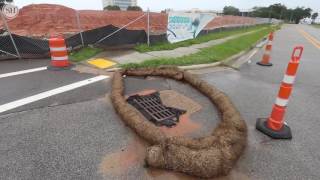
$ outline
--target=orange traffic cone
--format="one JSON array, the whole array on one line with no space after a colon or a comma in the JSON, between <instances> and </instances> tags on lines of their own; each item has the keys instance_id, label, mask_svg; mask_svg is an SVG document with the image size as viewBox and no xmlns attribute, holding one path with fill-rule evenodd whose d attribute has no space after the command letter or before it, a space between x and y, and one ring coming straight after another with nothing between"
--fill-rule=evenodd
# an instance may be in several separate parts
<instances>
[{"instance_id":1,"label":"orange traffic cone","mask_svg":"<svg viewBox=\"0 0 320 180\"><path fill-rule=\"evenodd\" d=\"M275 139L292 139L291 130L289 126L285 124L284 119L285 113L289 98L292 92L293 86L298 68L303 51L303 47L296 47L294 50L285 75L280 88L279 93L270 116L268 119L262 118L258 118L256 125L256 129L269 136Z\"/></svg>"},{"instance_id":2,"label":"orange traffic cone","mask_svg":"<svg viewBox=\"0 0 320 180\"><path fill-rule=\"evenodd\" d=\"M274 34L272 31L269 35L268 40L268 42L265 49L265 53L264 54L261 62L257 62L258 65L265 66L272 66L272 63L270 63L270 59L271 59L270 55L272 50L272 43L274 38Z\"/></svg>"},{"instance_id":3,"label":"orange traffic cone","mask_svg":"<svg viewBox=\"0 0 320 180\"><path fill-rule=\"evenodd\" d=\"M68 54L64 38L60 37L51 37L49 40L49 44L51 56L51 64L48 68L48 69L53 70L61 70L70 69L71 67L70 63L68 59Z\"/></svg>"}]
</instances>

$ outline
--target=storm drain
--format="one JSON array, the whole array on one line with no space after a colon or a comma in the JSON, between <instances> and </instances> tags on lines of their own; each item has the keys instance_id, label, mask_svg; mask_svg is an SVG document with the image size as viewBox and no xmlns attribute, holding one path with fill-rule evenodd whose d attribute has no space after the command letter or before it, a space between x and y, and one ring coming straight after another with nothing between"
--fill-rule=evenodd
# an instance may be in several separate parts
<instances>
[{"instance_id":1,"label":"storm drain","mask_svg":"<svg viewBox=\"0 0 320 180\"><path fill-rule=\"evenodd\" d=\"M129 97L127 100L127 102L136 108L140 112L150 121L154 123L158 126L164 126L171 127L176 125L179 121L179 117L186 112L185 110L181 110L176 108L168 107L164 106L161 100L159 92L156 92L151 94L142 96L138 95L134 95Z\"/></svg>"}]
</instances>

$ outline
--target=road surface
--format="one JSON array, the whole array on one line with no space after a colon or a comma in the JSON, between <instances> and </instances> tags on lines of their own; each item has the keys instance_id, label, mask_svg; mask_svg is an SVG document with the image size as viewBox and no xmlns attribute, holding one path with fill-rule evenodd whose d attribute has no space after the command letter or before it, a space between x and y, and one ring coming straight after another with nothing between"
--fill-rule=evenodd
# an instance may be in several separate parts
<instances>
[{"instance_id":1,"label":"road surface","mask_svg":"<svg viewBox=\"0 0 320 180\"><path fill-rule=\"evenodd\" d=\"M1 75L24 70L42 67L49 63L45 60L11 61L0 62L0 106L10 109L0 113L0 179L150 179L196 179L182 174L143 168L143 157L146 144L124 125L115 113L110 102L106 97L110 91L110 81L108 77L98 81L90 81L86 84L79 87L75 86L81 82L97 77L97 75L67 71L55 72L44 70L1 78ZM249 140L248 147L231 174L223 179L320 179L320 140L320 120L320 80L319 76L320 68L320 30L309 26L301 25L285 25L282 30L278 31L275 35L272 57L273 67L262 67L255 64L263 54L262 50L252 57L252 63L243 65L239 71L226 68L218 71L214 69L204 70L200 77L227 93L232 99L247 122L249 129ZM289 103L286 120L292 130L294 140L288 141L275 141L255 130L255 124L256 118L269 116L294 45L303 45L305 49L293 93ZM208 100L188 86L171 81L159 79L146 83L142 80L127 79L127 94L151 87L161 90L166 89L173 89L192 98L203 106L200 114L192 118L193 124L197 124L201 133L209 133L217 122L216 112ZM45 92L49 92L48 97L28 103L28 100L36 98ZM190 129L190 136L200 135ZM58 88L62 88L62 92L56 93ZM74 88L67 91L65 86Z\"/></svg>"}]
</instances>

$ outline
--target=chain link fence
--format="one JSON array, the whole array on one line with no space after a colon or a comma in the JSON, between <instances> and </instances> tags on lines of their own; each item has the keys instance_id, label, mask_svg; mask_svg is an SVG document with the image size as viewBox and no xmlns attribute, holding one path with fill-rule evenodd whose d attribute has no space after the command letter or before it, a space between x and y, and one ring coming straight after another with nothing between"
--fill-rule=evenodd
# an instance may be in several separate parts
<instances>
[{"instance_id":1,"label":"chain link fence","mask_svg":"<svg viewBox=\"0 0 320 180\"><path fill-rule=\"evenodd\" d=\"M102 46L114 46L130 44L145 43L150 43L149 34L150 30L136 30L128 29L126 28L133 25L136 23L143 23L149 29L150 25L149 24L150 20L149 11L140 13L139 17L130 18L129 22L119 27L110 24L105 26L101 23L101 27L95 28L91 28L86 25L82 25L80 11L73 11L74 14L70 20L70 25L60 24L64 21L58 22L46 22L51 25L47 25L48 31L39 28L33 33L26 27L22 27L21 31L17 28L21 25L17 25L17 23L25 24L19 18L24 19L24 21L30 20L32 22L39 22L42 20L41 13L34 12L28 17L24 14L17 16L18 22L14 22L15 19L11 22L4 18L4 16L1 12L0 31L0 59L33 58L42 58L49 57L49 45L48 40L50 36L61 35L65 37L67 47L69 51L89 45ZM58 12L46 13L44 20L48 17L55 17L59 20ZM60 31L65 31L65 28L69 28L70 32L63 33ZM13 30L9 27L12 25L14 27ZM41 31L46 33L38 33ZM48 30L51 28L55 30ZM23 34L24 36L18 34Z\"/></svg>"},{"instance_id":2,"label":"chain link fence","mask_svg":"<svg viewBox=\"0 0 320 180\"><path fill-rule=\"evenodd\" d=\"M49 46L48 39L53 35L62 35L65 37L67 46L69 51L90 45L106 47L110 47L121 46L131 44L139 44L143 43L150 44L162 41L166 41L167 19L167 14L160 13L140 12L121 12L87 11L78 11L64 7L49 7L49 5L44 5L37 7L31 5L29 8L22 8L18 17L8 22L1 13L2 20L0 23L0 59L31 58L44 58L49 57ZM253 25L254 24L265 23L265 20L258 20L254 23L252 18L248 19L239 17L228 17L218 20L207 27L201 35L226 29ZM92 23L93 19L96 22Z\"/></svg>"}]
</instances>

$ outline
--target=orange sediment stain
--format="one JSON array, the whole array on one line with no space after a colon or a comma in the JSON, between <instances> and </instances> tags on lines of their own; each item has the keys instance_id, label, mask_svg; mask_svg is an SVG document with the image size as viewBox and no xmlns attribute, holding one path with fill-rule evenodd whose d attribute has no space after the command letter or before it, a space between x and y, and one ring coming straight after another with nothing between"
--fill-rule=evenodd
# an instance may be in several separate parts
<instances>
[{"instance_id":1,"label":"orange sediment stain","mask_svg":"<svg viewBox=\"0 0 320 180\"><path fill-rule=\"evenodd\" d=\"M116 152L109 154L106 155L103 159L101 163L99 168L99 172L103 174L104 176L115 175L115 176L123 174L131 168L137 166L143 166L146 151L147 143L137 137L134 137L134 138L126 147L122 148Z\"/></svg>"},{"instance_id":2,"label":"orange sediment stain","mask_svg":"<svg viewBox=\"0 0 320 180\"><path fill-rule=\"evenodd\" d=\"M103 157L102 161L99 166L99 171L105 178L112 177L118 177L129 172L133 168L140 168L142 173L143 179L180 179L191 180L195 178L183 174L174 172L161 170L144 168L144 162L146 155L146 148L149 146L147 142L144 141L135 135L130 143L126 146L122 148L115 152L108 154ZM190 110L191 114L187 113L181 116L179 123L175 126L171 128L163 127L157 127L160 129L166 134L170 137L177 136L183 136L197 131L203 126L198 123L194 122L188 117L200 108L195 108L195 110ZM148 95L157 91L155 90L151 89L147 89L131 95Z\"/></svg>"}]
</instances>

